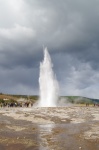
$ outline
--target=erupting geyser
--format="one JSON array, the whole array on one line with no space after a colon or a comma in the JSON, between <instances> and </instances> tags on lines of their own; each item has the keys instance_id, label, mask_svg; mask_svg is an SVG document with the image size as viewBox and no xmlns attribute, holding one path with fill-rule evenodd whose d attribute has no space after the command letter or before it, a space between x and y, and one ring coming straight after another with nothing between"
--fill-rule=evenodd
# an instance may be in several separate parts
<instances>
[{"instance_id":1,"label":"erupting geyser","mask_svg":"<svg viewBox=\"0 0 99 150\"><path fill-rule=\"evenodd\" d=\"M59 90L58 82L57 81L52 68L53 66L51 62L51 59L47 49L46 47L44 50L44 58L43 62L40 63L40 74L39 81L40 95L40 99L38 105L40 107L56 107L57 105L58 96Z\"/></svg>"}]
</instances>

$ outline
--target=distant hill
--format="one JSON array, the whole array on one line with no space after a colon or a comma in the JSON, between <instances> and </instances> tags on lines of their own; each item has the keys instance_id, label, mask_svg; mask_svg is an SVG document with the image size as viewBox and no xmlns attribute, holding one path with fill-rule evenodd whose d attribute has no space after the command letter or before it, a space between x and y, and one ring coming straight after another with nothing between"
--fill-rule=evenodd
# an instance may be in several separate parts
<instances>
[{"instance_id":1,"label":"distant hill","mask_svg":"<svg viewBox=\"0 0 99 150\"><path fill-rule=\"evenodd\" d=\"M67 103L78 104L83 104L87 103L91 104L98 103L99 105L99 99L95 99L79 96L60 96L58 103L62 103L67 104ZM0 99L1 101L5 99L17 101L22 98L25 100L29 100L33 102L36 102L37 101L39 96L37 95L30 96L26 95L13 95L0 93Z\"/></svg>"},{"instance_id":2,"label":"distant hill","mask_svg":"<svg viewBox=\"0 0 99 150\"><path fill-rule=\"evenodd\" d=\"M35 102L38 98L38 96L36 95L32 96L24 95L16 95L6 94L0 93L0 102L9 101L18 101L16 102L20 101L21 98L23 101L29 100L33 102Z\"/></svg>"},{"instance_id":3,"label":"distant hill","mask_svg":"<svg viewBox=\"0 0 99 150\"><path fill-rule=\"evenodd\" d=\"M82 104L89 103L90 104L99 103L99 99L94 99L80 96L61 96L60 99L60 101L63 101L65 103L69 103Z\"/></svg>"},{"instance_id":4,"label":"distant hill","mask_svg":"<svg viewBox=\"0 0 99 150\"><path fill-rule=\"evenodd\" d=\"M11 99L16 100L18 98L13 96L13 95L4 94L0 93L0 99Z\"/></svg>"},{"instance_id":5,"label":"distant hill","mask_svg":"<svg viewBox=\"0 0 99 150\"><path fill-rule=\"evenodd\" d=\"M98 103L99 105L99 100L97 99L91 99L94 103Z\"/></svg>"}]
</instances>

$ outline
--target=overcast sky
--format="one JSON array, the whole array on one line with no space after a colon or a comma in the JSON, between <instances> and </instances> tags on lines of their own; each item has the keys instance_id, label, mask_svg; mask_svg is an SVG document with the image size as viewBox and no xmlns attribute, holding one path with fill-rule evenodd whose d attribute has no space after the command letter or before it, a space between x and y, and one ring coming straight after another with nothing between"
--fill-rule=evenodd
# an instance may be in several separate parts
<instances>
[{"instance_id":1,"label":"overcast sky","mask_svg":"<svg viewBox=\"0 0 99 150\"><path fill-rule=\"evenodd\" d=\"M60 95L74 95L85 96L93 98L99 98L99 0L35 0L0 0L0 92L4 93L19 94L29 94L35 95L39 93L39 86L38 82L39 74L39 65L43 58L43 45L47 46L53 62L54 67L53 68L59 82L60 90Z\"/></svg>"}]
</instances>

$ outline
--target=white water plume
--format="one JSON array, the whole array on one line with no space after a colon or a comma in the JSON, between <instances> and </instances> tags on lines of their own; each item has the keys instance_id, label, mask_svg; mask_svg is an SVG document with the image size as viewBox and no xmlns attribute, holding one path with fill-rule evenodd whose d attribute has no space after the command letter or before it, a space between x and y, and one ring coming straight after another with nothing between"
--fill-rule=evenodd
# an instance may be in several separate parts
<instances>
[{"instance_id":1,"label":"white water plume","mask_svg":"<svg viewBox=\"0 0 99 150\"><path fill-rule=\"evenodd\" d=\"M39 81L40 95L40 99L38 105L40 107L56 107L57 105L58 96L59 92L59 88L58 83L56 79L56 76L54 74L52 67L53 67L50 56L46 47L44 50L44 58L43 62L40 63L40 74Z\"/></svg>"}]
</instances>

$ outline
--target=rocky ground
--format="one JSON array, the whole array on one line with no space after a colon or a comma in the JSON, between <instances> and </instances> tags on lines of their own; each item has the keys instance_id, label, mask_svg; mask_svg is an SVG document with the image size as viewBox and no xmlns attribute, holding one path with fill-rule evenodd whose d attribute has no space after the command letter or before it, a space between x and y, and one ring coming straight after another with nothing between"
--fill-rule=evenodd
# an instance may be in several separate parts
<instances>
[{"instance_id":1,"label":"rocky ground","mask_svg":"<svg viewBox=\"0 0 99 150\"><path fill-rule=\"evenodd\" d=\"M99 107L81 107L73 106L71 107L67 107L45 108L34 108L36 107L30 108L0 108L0 150L80 150L78 149L87 150L98 150L99 148Z\"/></svg>"}]
</instances>

